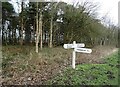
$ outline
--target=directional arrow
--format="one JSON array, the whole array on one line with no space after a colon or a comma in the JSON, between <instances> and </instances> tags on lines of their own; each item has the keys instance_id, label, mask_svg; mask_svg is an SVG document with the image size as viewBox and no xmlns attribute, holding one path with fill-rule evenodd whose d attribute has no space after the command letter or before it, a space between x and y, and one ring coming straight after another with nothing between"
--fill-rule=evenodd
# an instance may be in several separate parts
<instances>
[{"instance_id":1,"label":"directional arrow","mask_svg":"<svg viewBox=\"0 0 120 87\"><path fill-rule=\"evenodd\" d=\"M85 44L83 43L79 43L75 44L64 44L63 48L64 47L66 49L72 48L76 48L85 47Z\"/></svg>"},{"instance_id":2,"label":"directional arrow","mask_svg":"<svg viewBox=\"0 0 120 87\"><path fill-rule=\"evenodd\" d=\"M75 48L74 51L78 52L87 53L91 53L93 51L91 49L85 48Z\"/></svg>"}]
</instances>

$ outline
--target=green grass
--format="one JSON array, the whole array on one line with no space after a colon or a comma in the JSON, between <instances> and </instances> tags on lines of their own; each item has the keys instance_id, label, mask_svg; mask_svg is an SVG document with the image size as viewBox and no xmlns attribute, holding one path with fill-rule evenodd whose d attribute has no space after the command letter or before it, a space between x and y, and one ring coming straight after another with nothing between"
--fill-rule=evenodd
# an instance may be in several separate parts
<instances>
[{"instance_id":1,"label":"green grass","mask_svg":"<svg viewBox=\"0 0 120 87\"><path fill-rule=\"evenodd\" d=\"M75 70L70 67L68 68L58 75L53 77L53 78L47 81L46 84L55 85L118 85L118 53L116 53L112 55L107 58L106 58L102 61L104 61L104 64L85 64L77 65L75 69Z\"/></svg>"}]
</instances>

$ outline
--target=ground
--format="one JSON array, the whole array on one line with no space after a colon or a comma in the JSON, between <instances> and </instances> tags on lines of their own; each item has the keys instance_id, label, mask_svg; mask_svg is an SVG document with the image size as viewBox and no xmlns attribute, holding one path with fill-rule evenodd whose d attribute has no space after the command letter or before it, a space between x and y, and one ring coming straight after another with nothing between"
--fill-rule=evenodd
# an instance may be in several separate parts
<instances>
[{"instance_id":1,"label":"ground","mask_svg":"<svg viewBox=\"0 0 120 87\"><path fill-rule=\"evenodd\" d=\"M72 49L66 50L62 47L60 47L52 48L52 49L44 47L43 50L38 53L39 54L35 53L35 47L29 46L3 46L2 51L2 62L3 60L2 65L3 71L2 76L3 78L2 82L3 84L14 85L27 85L25 84L38 85L45 84L46 82L47 81L51 79L56 75L63 72L66 69L71 66ZM118 49L114 47L110 46L96 46L98 47L90 48L94 51L90 54L77 53L76 64L76 65L85 64L100 64L104 63L103 59L107 56L117 51Z\"/></svg>"},{"instance_id":2,"label":"ground","mask_svg":"<svg viewBox=\"0 0 120 87\"><path fill-rule=\"evenodd\" d=\"M114 85L114 86L119 84L118 81L118 66L119 68L118 59L118 54L116 53L114 54L113 54L109 56L105 59L104 58L104 63L102 64L81 64L77 65L75 69L73 69L70 67L66 68L63 72L55 76L51 79L47 81L46 80L46 84L55 85Z\"/></svg>"}]
</instances>

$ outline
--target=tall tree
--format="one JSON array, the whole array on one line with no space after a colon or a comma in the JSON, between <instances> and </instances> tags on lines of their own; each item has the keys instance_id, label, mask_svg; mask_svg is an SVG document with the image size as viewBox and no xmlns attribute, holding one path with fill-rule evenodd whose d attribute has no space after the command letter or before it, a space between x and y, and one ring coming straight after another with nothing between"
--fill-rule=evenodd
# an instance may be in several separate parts
<instances>
[{"instance_id":1,"label":"tall tree","mask_svg":"<svg viewBox=\"0 0 120 87\"><path fill-rule=\"evenodd\" d=\"M23 8L24 2L22 0L21 9L21 24L20 37L20 44L23 45L23 32L24 28L23 17Z\"/></svg>"},{"instance_id":2,"label":"tall tree","mask_svg":"<svg viewBox=\"0 0 120 87\"><path fill-rule=\"evenodd\" d=\"M39 49L38 45L39 41L39 35L40 35L39 31L38 18L38 2L36 2L36 53L38 53L38 49Z\"/></svg>"},{"instance_id":3,"label":"tall tree","mask_svg":"<svg viewBox=\"0 0 120 87\"><path fill-rule=\"evenodd\" d=\"M38 3L40 4L40 6L39 19L39 26L40 38L40 47L42 51L42 47L43 43L42 45L43 41L43 35L42 31L43 33L42 24L42 3Z\"/></svg>"},{"instance_id":4,"label":"tall tree","mask_svg":"<svg viewBox=\"0 0 120 87\"><path fill-rule=\"evenodd\" d=\"M49 44L50 42L49 47L52 48L53 46L53 27L54 21L53 23L54 18L57 13L57 9L56 11L58 3L55 2L54 4L52 1L51 5L51 9L50 14L51 15L50 22L50 40Z\"/></svg>"}]
</instances>

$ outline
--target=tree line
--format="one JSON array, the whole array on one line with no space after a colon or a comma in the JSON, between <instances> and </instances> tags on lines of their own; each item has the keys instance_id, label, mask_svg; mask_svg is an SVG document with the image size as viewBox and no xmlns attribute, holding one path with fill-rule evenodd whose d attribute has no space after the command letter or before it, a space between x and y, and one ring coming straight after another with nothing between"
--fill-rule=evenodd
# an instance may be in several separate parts
<instances>
[{"instance_id":1,"label":"tree line","mask_svg":"<svg viewBox=\"0 0 120 87\"><path fill-rule=\"evenodd\" d=\"M37 53L40 46L41 51L43 47L46 46L50 47L50 48L62 45L65 43L71 43L74 41L85 43L88 46L92 47L98 45L118 45L118 27L114 26L113 24L109 24L109 26L105 26L101 21L101 20L96 18L97 5L91 4L89 2L85 2L81 5L82 4L75 4L71 5L64 2L30 2L26 4L25 0L21 2L18 2L18 4L21 8L21 9L20 13L16 13L14 9L12 4L9 2L2 2L2 27L1 31L2 37L2 41L3 45L35 45L36 47L36 51Z\"/></svg>"}]
</instances>

